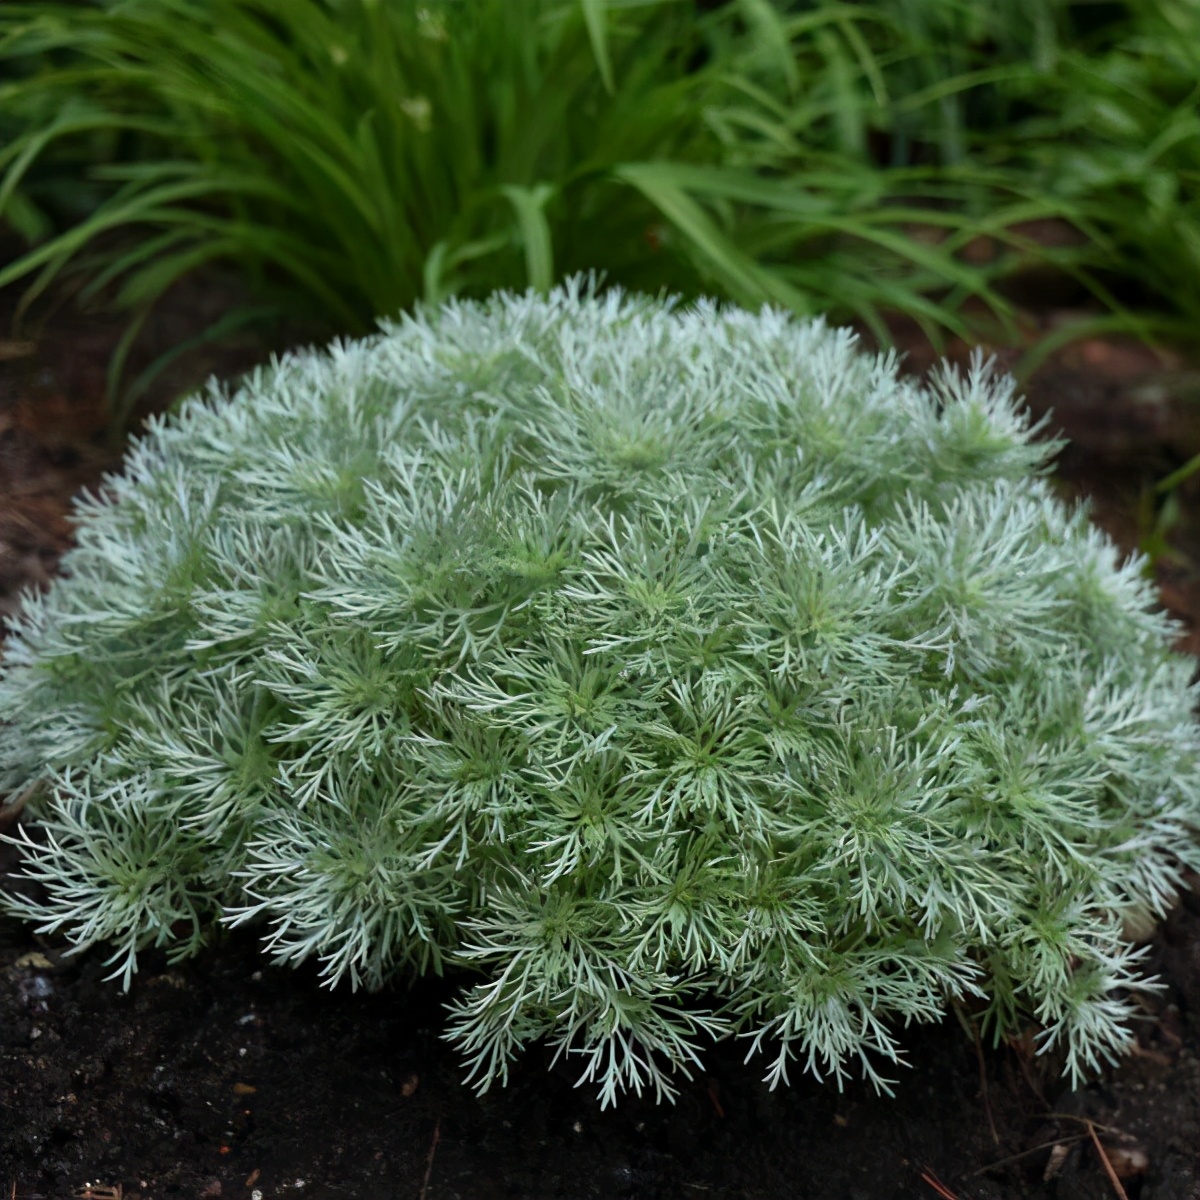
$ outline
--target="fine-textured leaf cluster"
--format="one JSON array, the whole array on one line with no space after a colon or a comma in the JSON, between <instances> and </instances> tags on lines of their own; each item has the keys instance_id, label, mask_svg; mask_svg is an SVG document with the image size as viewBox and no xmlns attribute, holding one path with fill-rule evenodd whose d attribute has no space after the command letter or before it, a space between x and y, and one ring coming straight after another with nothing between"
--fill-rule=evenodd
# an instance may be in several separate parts
<instances>
[{"instance_id":1,"label":"fine-textured leaf cluster","mask_svg":"<svg viewBox=\"0 0 1200 1200\"><path fill-rule=\"evenodd\" d=\"M12 790L44 782L26 868L44 891L8 906L80 946L112 942L114 973L129 983L140 947L195 953L215 920L255 924L276 961L319 960L328 979L368 985L453 964L479 971L448 1025L480 1085L502 1078L530 1039L547 1038L611 1099L627 1087L667 1095L709 1040L736 1032L765 1055L773 1083L796 1068L839 1078L853 1066L883 1085L906 1022L934 1020L955 998L974 998L998 1036L1032 1017L1077 1074L1125 1047L1137 956L1122 940L1122 915L1165 908L1185 863L1198 867L1195 690L1139 568L1053 495L1040 470L1052 447L1035 441L1006 381L977 366L921 385L855 348L853 335L782 315L598 295L578 284L551 294L452 304L323 353L294 354L225 395L191 399L136 447L104 496L81 507L78 544L49 595L28 598L0 679L0 770Z\"/></svg>"}]
</instances>

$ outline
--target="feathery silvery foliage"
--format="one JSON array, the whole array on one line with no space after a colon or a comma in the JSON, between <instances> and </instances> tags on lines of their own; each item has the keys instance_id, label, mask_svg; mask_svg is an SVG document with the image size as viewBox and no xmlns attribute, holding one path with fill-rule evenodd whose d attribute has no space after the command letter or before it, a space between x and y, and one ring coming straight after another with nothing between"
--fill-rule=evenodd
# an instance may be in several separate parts
<instances>
[{"instance_id":1,"label":"feathery silvery foliage","mask_svg":"<svg viewBox=\"0 0 1200 1200\"><path fill-rule=\"evenodd\" d=\"M1123 913L1164 910L1186 863L1198 868L1195 692L1139 567L1052 495L1011 384L980 365L918 385L821 324L704 305L686 310L575 284L546 298L505 296L405 319L372 339L288 357L225 396L215 390L154 427L101 498L81 506L78 544L49 595L28 598L0 683L3 782L14 789L45 780L41 837L26 839L27 870L46 890L8 907L81 945L114 943L113 971L128 983L142 946L194 953L216 919L257 923L275 960L319 959L327 978L376 987L395 972L477 967L479 981L453 1005L449 1027L480 1086L503 1078L523 1044L545 1037L612 1101L623 1088L666 1095L709 1040L735 1033L765 1055L773 1084L797 1068L838 1079L855 1066L878 1083L901 1054L898 1026L935 1019L954 998L976 997L997 1037L1032 1016L1076 1075L1125 1047L1137 956L1120 937Z\"/></svg>"}]
</instances>

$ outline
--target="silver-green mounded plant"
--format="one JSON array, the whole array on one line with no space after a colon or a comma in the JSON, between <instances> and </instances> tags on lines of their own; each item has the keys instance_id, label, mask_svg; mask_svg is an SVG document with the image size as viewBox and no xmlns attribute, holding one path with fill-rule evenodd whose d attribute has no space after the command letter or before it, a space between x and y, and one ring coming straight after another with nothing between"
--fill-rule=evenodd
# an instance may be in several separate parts
<instances>
[{"instance_id":1,"label":"silver-green mounded plant","mask_svg":"<svg viewBox=\"0 0 1200 1200\"><path fill-rule=\"evenodd\" d=\"M577 1059L608 1102L626 1087L669 1095L709 1040L737 1034L768 1056L772 1084L798 1066L840 1080L852 1064L883 1087L886 1064L901 1059L899 1025L932 1019L967 997L998 1037L1033 1018L1076 1076L1127 1047L1138 956L1121 935L1130 911L1162 913L1187 866L1199 867L1196 692L1140 567L1055 497L1043 474L1052 445L1035 439L1007 381L977 364L919 384L824 324L707 305L685 308L574 284L547 297L506 295L408 317L369 339L289 356L225 394L216 388L155 425L99 497L80 504L78 542L50 593L29 598L4 654L2 781L12 791L41 783L38 833L23 836L37 898L8 897L8 908L81 946L112 942L114 973L128 982L143 946L194 954L216 922L256 923L277 962L318 959L327 978L376 987L397 973L471 967L479 979L453 1004L448 1029L480 1086L505 1078L512 1056L536 1037Z\"/></svg>"}]
</instances>

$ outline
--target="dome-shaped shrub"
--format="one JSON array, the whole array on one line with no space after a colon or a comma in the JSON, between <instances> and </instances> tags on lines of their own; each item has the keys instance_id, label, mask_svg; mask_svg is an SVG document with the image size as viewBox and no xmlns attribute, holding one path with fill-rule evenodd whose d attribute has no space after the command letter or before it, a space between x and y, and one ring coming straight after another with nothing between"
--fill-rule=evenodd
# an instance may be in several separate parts
<instances>
[{"instance_id":1,"label":"dome-shaped shrub","mask_svg":"<svg viewBox=\"0 0 1200 1200\"><path fill-rule=\"evenodd\" d=\"M4 661L2 764L10 790L44 780L27 870L45 889L9 907L82 946L115 941L115 972L128 980L141 946L192 954L216 919L257 922L275 960L320 959L327 977L376 987L394 974L465 965L480 974L452 1009L449 1031L481 1083L504 1077L512 1055L537 1036L577 1056L606 1099L649 1083L662 1095L709 1039L736 1032L769 1055L769 1079L786 1078L789 1061L838 1078L853 1061L870 1077L898 1054L897 1025L938 1018L952 998L974 996L997 1034L1032 1016L1075 1073L1124 1048L1136 956L1121 939L1122 915L1167 904L1185 861L1199 867L1195 692L1139 567L1054 497L1038 472L1049 452L983 366L921 386L900 376L894 358L861 355L848 331L704 305L687 309L580 289L451 306L359 342L295 356L156 425L103 498L81 506L78 544L48 596L29 599Z\"/></svg>"}]
</instances>

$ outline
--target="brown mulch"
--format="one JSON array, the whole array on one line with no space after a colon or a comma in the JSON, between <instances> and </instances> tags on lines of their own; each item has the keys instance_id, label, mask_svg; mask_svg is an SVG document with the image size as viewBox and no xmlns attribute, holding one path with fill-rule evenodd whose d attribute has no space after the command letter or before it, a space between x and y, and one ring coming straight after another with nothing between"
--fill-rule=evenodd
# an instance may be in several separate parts
<instances>
[{"instance_id":1,"label":"brown mulch","mask_svg":"<svg viewBox=\"0 0 1200 1200\"><path fill-rule=\"evenodd\" d=\"M175 968L150 953L128 995L107 981L100 953L64 959L61 944L0 918L0 1200L160 1200L164 1197L452 1200L574 1198L924 1200L1200 1200L1200 891L1185 896L1152 941L1150 966L1168 985L1148 1006L1134 1055L1075 1093L1026 1045L976 1047L956 1020L911 1032L910 1061L891 1100L855 1083L841 1093L803 1078L772 1094L737 1046L719 1046L673 1107L634 1099L609 1112L536 1048L519 1063L508 1086L477 1098L461 1084L461 1064L440 1039L441 1009L455 982L432 980L374 995L325 992L310 972L267 967L248 936L224 937L204 956ZM70 539L69 500L119 462L106 434L103 368L120 327L111 320L61 314L32 345L0 336L0 616L10 611L20 587L45 585ZM1156 482L1200 451L1200 371L1181 359L1112 339L1084 342L1055 357L1029 384L1028 400L1074 439L1057 466L1065 492L1091 496L1095 517L1128 549L1147 541L1159 520ZM1195 481L1186 486L1157 575L1166 604L1189 624L1185 647L1200 652L1200 524ZM229 375L267 353L265 345L246 339L182 359L150 397L159 406L212 369ZM151 331L146 355L180 337L204 307L182 298ZM16 863L13 848L0 846L0 884ZM929 355L910 338L910 365L921 370Z\"/></svg>"}]
</instances>

